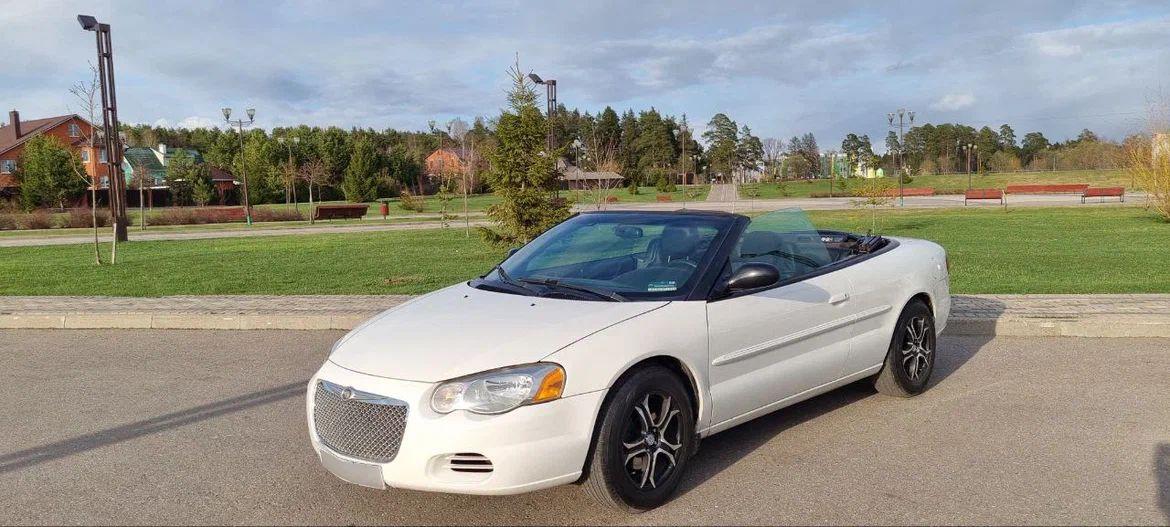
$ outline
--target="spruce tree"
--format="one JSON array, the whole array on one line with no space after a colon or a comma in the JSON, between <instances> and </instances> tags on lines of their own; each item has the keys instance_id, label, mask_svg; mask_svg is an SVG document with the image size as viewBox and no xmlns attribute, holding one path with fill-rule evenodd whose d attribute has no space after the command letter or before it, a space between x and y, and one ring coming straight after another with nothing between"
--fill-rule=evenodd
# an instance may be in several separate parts
<instances>
[{"instance_id":1,"label":"spruce tree","mask_svg":"<svg viewBox=\"0 0 1170 527\"><path fill-rule=\"evenodd\" d=\"M497 243L510 244L525 243L569 216L568 202L555 196L558 181L555 162L563 153L563 149L547 152L546 136L548 123L538 106L538 97L517 63L508 71L514 84L508 95L508 106L500 115L496 131L498 146L490 152L491 168L487 175L488 182L501 201L487 210L488 217L496 223L495 228L481 227L481 232L487 240Z\"/></svg>"}]
</instances>

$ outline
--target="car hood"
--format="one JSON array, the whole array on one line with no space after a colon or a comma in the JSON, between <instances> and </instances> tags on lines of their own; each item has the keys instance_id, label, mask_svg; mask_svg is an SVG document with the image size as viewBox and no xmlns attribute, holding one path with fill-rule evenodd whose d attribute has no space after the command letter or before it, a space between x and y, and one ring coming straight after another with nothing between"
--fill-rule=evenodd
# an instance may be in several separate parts
<instances>
[{"instance_id":1,"label":"car hood","mask_svg":"<svg viewBox=\"0 0 1170 527\"><path fill-rule=\"evenodd\" d=\"M330 361L344 368L371 375L411 381L436 382L491 369L536 361L592 333L663 306L669 302L614 302L570 300L517 295L477 289L464 283L422 297L383 313L354 330L335 345Z\"/></svg>"}]
</instances>

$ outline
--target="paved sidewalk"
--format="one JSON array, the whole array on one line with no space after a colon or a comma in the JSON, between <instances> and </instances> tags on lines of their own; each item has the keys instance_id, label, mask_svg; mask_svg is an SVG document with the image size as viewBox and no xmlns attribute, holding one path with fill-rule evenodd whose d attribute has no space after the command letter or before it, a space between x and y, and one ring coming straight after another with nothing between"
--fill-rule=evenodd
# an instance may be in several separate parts
<instances>
[{"instance_id":1,"label":"paved sidewalk","mask_svg":"<svg viewBox=\"0 0 1170 527\"><path fill-rule=\"evenodd\" d=\"M732 183L726 184L712 184L707 197L707 202L715 202L722 203L738 201L739 198L736 184Z\"/></svg>"},{"instance_id":2,"label":"paved sidewalk","mask_svg":"<svg viewBox=\"0 0 1170 527\"><path fill-rule=\"evenodd\" d=\"M180 296L156 298L107 297L32 297L0 296L0 328L53 328L76 329L128 328L181 329L349 329L379 312L409 300L411 296L347 295L317 296ZM955 295L947 332L959 335L1125 337L1170 337L1170 294L1147 294L1143 295Z\"/></svg>"}]
</instances>

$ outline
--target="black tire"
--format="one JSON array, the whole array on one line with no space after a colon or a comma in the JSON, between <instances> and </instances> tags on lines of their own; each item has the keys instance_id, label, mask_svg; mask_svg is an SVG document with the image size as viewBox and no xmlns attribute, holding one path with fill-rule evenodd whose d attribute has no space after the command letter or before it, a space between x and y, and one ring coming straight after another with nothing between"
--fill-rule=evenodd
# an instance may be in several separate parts
<instances>
[{"instance_id":1,"label":"black tire","mask_svg":"<svg viewBox=\"0 0 1170 527\"><path fill-rule=\"evenodd\" d=\"M913 300L905 307L896 324L886 358L882 369L874 379L874 387L879 393L899 397L910 397L918 394L925 390L936 361L936 328L933 315L929 307L920 300Z\"/></svg>"},{"instance_id":2,"label":"black tire","mask_svg":"<svg viewBox=\"0 0 1170 527\"><path fill-rule=\"evenodd\" d=\"M583 485L587 493L599 503L622 511L636 513L656 508L670 499L675 492L695 447L695 422L690 395L682 379L669 369L659 366L652 366L635 371L621 381L601 411L596 439L590 457L587 478ZM647 413L649 418L645 423L638 415Z\"/></svg>"}]
</instances>

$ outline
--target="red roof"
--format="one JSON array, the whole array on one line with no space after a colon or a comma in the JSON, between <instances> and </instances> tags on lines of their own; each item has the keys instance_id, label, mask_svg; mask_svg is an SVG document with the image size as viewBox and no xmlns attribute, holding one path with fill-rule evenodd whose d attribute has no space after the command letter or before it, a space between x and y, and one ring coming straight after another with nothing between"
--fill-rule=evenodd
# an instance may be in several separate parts
<instances>
[{"instance_id":1,"label":"red roof","mask_svg":"<svg viewBox=\"0 0 1170 527\"><path fill-rule=\"evenodd\" d=\"M41 119L27 120L21 120L20 127L22 132L20 137L16 137L15 132L15 127L11 123L3 127L0 127L0 153L3 153L29 140L39 134L75 117L75 115L65 115Z\"/></svg>"}]
</instances>

